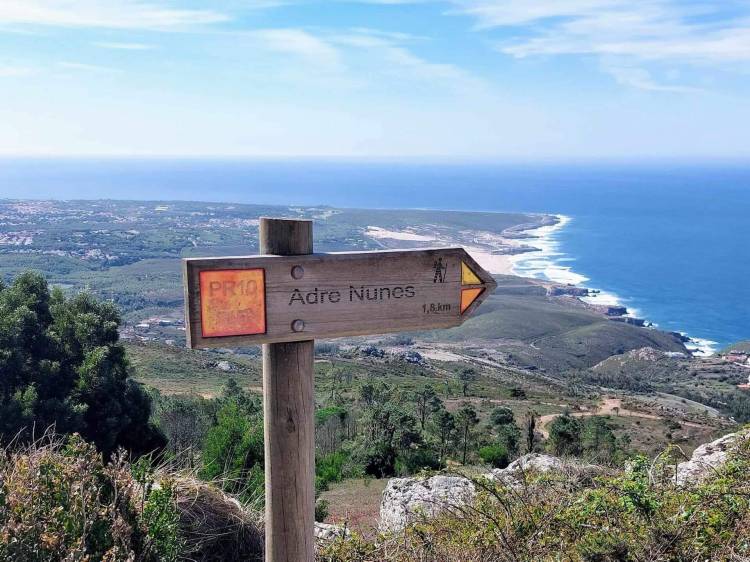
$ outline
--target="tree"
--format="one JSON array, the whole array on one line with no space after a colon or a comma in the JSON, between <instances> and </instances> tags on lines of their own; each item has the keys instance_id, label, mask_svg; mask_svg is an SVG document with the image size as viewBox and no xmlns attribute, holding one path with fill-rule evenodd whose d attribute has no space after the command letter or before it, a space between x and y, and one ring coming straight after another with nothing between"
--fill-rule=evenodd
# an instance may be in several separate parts
<instances>
[{"instance_id":1,"label":"tree","mask_svg":"<svg viewBox=\"0 0 750 562\"><path fill-rule=\"evenodd\" d=\"M534 451L536 438L536 434L535 430L536 426L536 413L530 410L526 414L524 420L524 425L526 440L526 452L530 453Z\"/></svg>"},{"instance_id":2,"label":"tree","mask_svg":"<svg viewBox=\"0 0 750 562\"><path fill-rule=\"evenodd\" d=\"M471 440L473 428L480 422L475 409L470 404L466 404L459 409L456 416L456 421L461 435L463 447L462 464L466 464L468 446Z\"/></svg>"},{"instance_id":3,"label":"tree","mask_svg":"<svg viewBox=\"0 0 750 562\"><path fill-rule=\"evenodd\" d=\"M499 427L497 433L497 442L504 446L510 458L515 458L519 452L519 444L521 437L521 431L515 423L511 423Z\"/></svg>"},{"instance_id":4,"label":"tree","mask_svg":"<svg viewBox=\"0 0 750 562\"><path fill-rule=\"evenodd\" d=\"M333 362L329 371L331 382L330 397L329 395L330 400L333 400L337 394L338 388L342 383L344 378L345 373L344 369L333 365Z\"/></svg>"},{"instance_id":5,"label":"tree","mask_svg":"<svg viewBox=\"0 0 750 562\"><path fill-rule=\"evenodd\" d=\"M101 302L85 291L67 299L59 288L49 292L46 280L40 274L24 273L16 278L12 285L0 287L0 434L6 441L19 434L19 439L28 441L34 438L32 426L40 432L53 425L60 434L77 432L108 456L120 445L139 455L160 448L165 444L164 436L150 423L151 400L145 391L130 376L131 370L118 334L120 319L118 311L111 303Z\"/></svg>"},{"instance_id":6,"label":"tree","mask_svg":"<svg viewBox=\"0 0 750 562\"><path fill-rule=\"evenodd\" d=\"M394 475L396 458L401 453L408 450L414 445L421 443L422 437L418 429L417 419L403 407L404 397L400 391L385 384L376 385L362 385L361 398L366 406L360 421L364 429L355 450L355 455L364 466L367 473L381 477Z\"/></svg>"},{"instance_id":7,"label":"tree","mask_svg":"<svg viewBox=\"0 0 750 562\"><path fill-rule=\"evenodd\" d=\"M438 439L439 445L439 460L442 463L448 451L449 445L456 429L456 424L454 416L443 407L433 415L433 423L434 431Z\"/></svg>"},{"instance_id":8,"label":"tree","mask_svg":"<svg viewBox=\"0 0 750 562\"><path fill-rule=\"evenodd\" d=\"M549 425L549 446L552 452L557 456L570 455L579 455L581 452L581 441L582 423L576 418L571 416L566 412L553 420Z\"/></svg>"},{"instance_id":9,"label":"tree","mask_svg":"<svg viewBox=\"0 0 750 562\"><path fill-rule=\"evenodd\" d=\"M611 428L604 417L598 416L591 416L583 424L581 436L581 448L586 455L593 457L600 461L609 461L613 459L617 453L618 447L617 440Z\"/></svg>"},{"instance_id":10,"label":"tree","mask_svg":"<svg viewBox=\"0 0 750 562\"><path fill-rule=\"evenodd\" d=\"M493 425L500 427L504 425L514 423L514 415L511 409L503 406L498 407L494 408L490 415L490 419Z\"/></svg>"},{"instance_id":11,"label":"tree","mask_svg":"<svg viewBox=\"0 0 750 562\"><path fill-rule=\"evenodd\" d=\"M215 419L215 407L216 401L210 401L200 396L189 395L161 396L157 394L155 401L155 410L154 417L157 424L168 440L165 452L170 458L170 463L176 463L184 467L193 468L200 459L200 453L206 433Z\"/></svg>"},{"instance_id":12,"label":"tree","mask_svg":"<svg viewBox=\"0 0 750 562\"><path fill-rule=\"evenodd\" d=\"M415 400L417 413L420 423L421 430L424 431L427 417L443 404L438 397L434 388L430 385L426 385L415 393Z\"/></svg>"},{"instance_id":13,"label":"tree","mask_svg":"<svg viewBox=\"0 0 750 562\"><path fill-rule=\"evenodd\" d=\"M376 390L374 385L370 383L364 383L360 388L359 395L359 399L364 405L369 407L373 405L376 399Z\"/></svg>"},{"instance_id":14,"label":"tree","mask_svg":"<svg viewBox=\"0 0 750 562\"><path fill-rule=\"evenodd\" d=\"M458 377L461 382L462 388L462 393L464 397L468 396L469 383L477 378L477 373L475 369L468 367L463 369L458 373Z\"/></svg>"}]
</instances>

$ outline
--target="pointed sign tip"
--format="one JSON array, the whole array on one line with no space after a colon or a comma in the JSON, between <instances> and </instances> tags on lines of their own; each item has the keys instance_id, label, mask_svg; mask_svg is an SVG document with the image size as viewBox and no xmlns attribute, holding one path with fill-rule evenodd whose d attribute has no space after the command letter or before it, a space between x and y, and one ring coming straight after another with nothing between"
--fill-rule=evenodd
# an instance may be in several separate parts
<instances>
[{"instance_id":1,"label":"pointed sign tip","mask_svg":"<svg viewBox=\"0 0 750 562\"><path fill-rule=\"evenodd\" d=\"M481 285L483 282L477 274L466 263L462 261L461 264L461 285Z\"/></svg>"},{"instance_id":2,"label":"pointed sign tip","mask_svg":"<svg viewBox=\"0 0 750 562\"><path fill-rule=\"evenodd\" d=\"M476 300L484 291L484 287L479 287L477 288L470 288L462 289L461 294L460 311L462 315Z\"/></svg>"}]
</instances>

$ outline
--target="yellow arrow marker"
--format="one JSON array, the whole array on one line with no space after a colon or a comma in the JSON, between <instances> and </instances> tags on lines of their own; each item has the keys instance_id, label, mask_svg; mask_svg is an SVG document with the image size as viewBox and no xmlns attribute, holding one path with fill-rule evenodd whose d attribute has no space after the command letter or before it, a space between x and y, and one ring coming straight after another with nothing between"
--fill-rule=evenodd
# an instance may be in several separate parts
<instances>
[{"instance_id":1,"label":"yellow arrow marker","mask_svg":"<svg viewBox=\"0 0 750 562\"><path fill-rule=\"evenodd\" d=\"M478 285L483 284L483 282L466 263L462 262L462 266L461 285Z\"/></svg>"},{"instance_id":2,"label":"yellow arrow marker","mask_svg":"<svg viewBox=\"0 0 750 562\"><path fill-rule=\"evenodd\" d=\"M479 296L484 290L484 288L472 288L462 289L461 294L461 298L460 311L462 315Z\"/></svg>"}]
</instances>

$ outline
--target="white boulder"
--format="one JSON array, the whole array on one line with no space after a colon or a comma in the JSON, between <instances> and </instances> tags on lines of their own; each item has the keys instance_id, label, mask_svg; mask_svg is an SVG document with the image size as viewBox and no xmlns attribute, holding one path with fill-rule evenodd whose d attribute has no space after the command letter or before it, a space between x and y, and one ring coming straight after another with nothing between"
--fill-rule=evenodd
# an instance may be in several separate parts
<instances>
[{"instance_id":1,"label":"white boulder","mask_svg":"<svg viewBox=\"0 0 750 562\"><path fill-rule=\"evenodd\" d=\"M401 478L391 479L383 493L380 509L380 530L384 532L392 532L401 530L411 522L421 517L432 517L443 511L458 507L465 504L473 499L475 492L474 486L469 479L463 477L438 475L430 478Z\"/></svg>"},{"instance_id":2,"label":"white boulder","mask_svg":"<svg viewBox=\"0 0 750 562\"><path fill-rule=\"evenodd\" d=\"M519 473L531 471L545 473L549 471L563 468L565 465L564 461L556 457L548 455L536 453L529 453L517 459L511 463L504 469L495 469L487 476L493 479L501 479L507 476L514 476Z\"/></svg>"},{"instance_id":3,"label":"white boulder","mask_svg":"<svg viewBox=\"0 0 750 562\"><path fill-rule=\"evenodd\" d=\"M747 434L732 433L724 436L712 442L700 446L694 451L690 460L678 464L675 473L675 482L680 485L696 483L708 477L726 462L729 452L742 439L747 439Z\"/></svg>"},{"instance_id":4,"label":"white boulder","mask_svg":"<svg viewBox=\"0 0 750 562\"><path fill-rule=\"evenodd\" d=\"M314 536L319 541L331 541L340 538L348 537L350 534L349 530L342 526L319 522L315 522L314 529Z\"/></svg>"}]
</instances>

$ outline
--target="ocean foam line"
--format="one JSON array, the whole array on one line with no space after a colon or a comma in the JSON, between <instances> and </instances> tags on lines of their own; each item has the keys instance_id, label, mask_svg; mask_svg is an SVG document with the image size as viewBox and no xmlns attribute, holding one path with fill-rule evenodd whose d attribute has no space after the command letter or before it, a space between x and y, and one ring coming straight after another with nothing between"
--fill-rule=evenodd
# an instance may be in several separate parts
<instances>
[{"instance_id":1,"label":"ocean foam line","mask_svg":"<svg viewBox=\"0 0 750 562\"><path fill-rule=\"evenodd\" d=\"M576 261L560 250L560 242L557 236L560 231L574 219L568 216L557 213L558 222L552 225L547 225L524 231L532 237L531 244L539 250L511 256L511 274L545 280L566 285L583 286L590 278L574 271L571 266L562 264ZM626 317L644 318L638 310L627 306L622 298L610 292L589 287L592 292L597 291L594 296L581 297L582 301L592 304L612 306L624 306L627 310ZM695 355L704 357L712 355L716 352L717 342L703 338L691 337L683 333L682 335L690 339L684 346ZM657 324L649 322L650 326L656 327Z\"/></svg>"}]
</instances>

